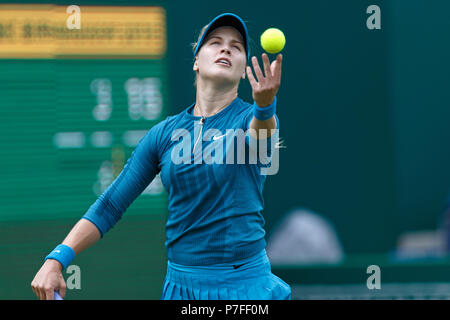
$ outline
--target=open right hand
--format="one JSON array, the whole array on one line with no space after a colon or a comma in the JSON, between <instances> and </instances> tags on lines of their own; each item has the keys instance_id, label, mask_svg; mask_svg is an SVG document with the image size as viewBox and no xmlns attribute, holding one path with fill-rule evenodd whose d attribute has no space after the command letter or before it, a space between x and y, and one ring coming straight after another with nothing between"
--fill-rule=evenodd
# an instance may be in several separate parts
<instances>
[{"instance_id":1,"label":"open right hand","mask_svg":"<svg viewBox=\"0 0 450 320\"><path fill-rule=\"evenodd\" d=\"M62 272L62 265L57 261L53 259L47 259L42 266L35 276L31 284L33 290L37 297L41 300L54 300L54 291L58 291L61 297L64 298L66 290L66 284L63 277Z\"/></svg>"}]
</instances>

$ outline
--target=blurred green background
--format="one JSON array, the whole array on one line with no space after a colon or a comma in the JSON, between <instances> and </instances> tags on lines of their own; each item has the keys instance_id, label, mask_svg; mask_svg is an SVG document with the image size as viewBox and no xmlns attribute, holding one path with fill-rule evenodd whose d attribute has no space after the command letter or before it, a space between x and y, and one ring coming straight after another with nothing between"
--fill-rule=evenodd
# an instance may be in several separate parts
<instances>
[{"instance_id":1,"label":"blurred green background","mask_svg":"<svg viewBox=\"0 0 450 320\"><path fill-rule=\"evenodd\" d=\"M123 138L125 132L146 130L169 115L181 112L195 100L191 46L204 24L221 12L233 12L244 18L249 30L252 54L260 57L259 35L268 27L279 27L285 34L287 42L284 52L282 85L279 92L277 113L280 120L280 134L288 148L280 149L280 172L268 177L264 188L266 229L268 236L286 212L298 207L304 207L321 214L333 223L346 255L345 261L335 265L273 266L274 272L294 286L293 298L305 298L306 285L365 284L367 265L379 264L388 283L447 282L448 258L424 262L396 262L388 257L395 251L399 236L408 231L437 229L450 188L450 92L449 88L450 22L446 15L450 8L450 3L444 0L340 1L270 1L246 2L230 0L225 3L194 1L76 1L82 10L87 5L158 5L165 8L167 19L167 51L163 57L156 59L0 59L0 173L0 299L34 299L30 283L45 257L65 236L98 196L97 192L103 188L131 154L134 145ZM78 256L74 263L81 267L82 289L68 291L69 299L159 299L166 266L164 226L167 216L167 195L157 184L133 203L117 226L95 245ZM131 104L125 83L132 78L159 78L157 90L162 108L152 119L130 120L127 114ZM84 132L86 141L82 148L56 148L55 133ZM109 121L95 122L92 112L100 96L113 101L113 112ZM374 4L381 8L381 30L370 30L366 27L367 7ZM109 131L113 142L104 147L94 147L92 133ZM240 97L251 102L251 91L246 79L241 85ZM73 3L59 1L54 3L65 6ZM37 1L14 3L46 3Z\"/></svg>"}]
</instances>

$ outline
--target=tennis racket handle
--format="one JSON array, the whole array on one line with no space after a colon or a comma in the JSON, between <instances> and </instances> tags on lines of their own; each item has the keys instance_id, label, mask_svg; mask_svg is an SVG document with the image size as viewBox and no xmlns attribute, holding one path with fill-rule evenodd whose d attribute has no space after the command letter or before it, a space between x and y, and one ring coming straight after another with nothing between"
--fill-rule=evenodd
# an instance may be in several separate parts
<instances>
[{"instance_id":1,"label":"tennis racket handle","mask_svg":"<svg viewBox=\"0 0 450 320\"><path fill-rule=\"evenodd\" d=\"M54 290L54 300L63 300L63 299L56 290L55 292Z\"/></svg>"}]
</instances>

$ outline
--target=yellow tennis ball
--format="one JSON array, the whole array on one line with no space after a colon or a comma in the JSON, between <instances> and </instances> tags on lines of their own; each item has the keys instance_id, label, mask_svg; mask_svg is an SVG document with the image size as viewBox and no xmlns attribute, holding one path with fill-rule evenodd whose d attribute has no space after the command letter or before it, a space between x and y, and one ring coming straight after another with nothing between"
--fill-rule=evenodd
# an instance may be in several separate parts
<instances>
[{"instance_id":1,"label":"yellow tennis ball","mask_svg":"<svg viewBox=\"0 0 450 320\"><path fill-rule=\"evenodd\" d=\"M262 34L260 40L262 48L267 52L272 54L280 52L284 47L286 42L285 37L282 31L276 28L269 28Z\"/></svg>"}]
</instances>

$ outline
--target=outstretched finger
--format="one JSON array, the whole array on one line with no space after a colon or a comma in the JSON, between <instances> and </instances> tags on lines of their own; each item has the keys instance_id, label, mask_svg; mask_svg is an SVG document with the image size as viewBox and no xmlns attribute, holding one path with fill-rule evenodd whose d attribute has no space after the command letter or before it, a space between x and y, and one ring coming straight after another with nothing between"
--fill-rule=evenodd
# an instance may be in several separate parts
<instances>
[{"instance_id":1,"label":"outstretched finger","mask_svg":"<svg viewBox=\"0 0 450 320\"><path fill-rule=\"evenodd\" d=\"M264 81L265 80L264 75L263 75L258 62L257 58L254 55L252 58L252 62L255 74L256 74L257 81L260 83Z\"/></svg>"},{"instance_id":2,"label":"outstretched finger","mask_svg":"<svg viewBox=\"0 0 450 320\"><path fill-rule=\"evenodd\" d=\"M255 89L257 85L257 81L256 81L251 68L252 67L248 66L246 68L248 79L252 88Z\"/></svg>"},{"instance_id":3,"label":"outstretched finger","mask_svg":"<svg viewBox=\"0 0 450 320\"><path fill-rule=\"evenodd\" d=\"M272 77L272 73L270 65L270 62L267 54L265 53L262 54L262 58L264 69L265 76L269 81Z\"/></svg>"},{"instance_id":4,"label":"outstretched finger","mask_svg":"<svg viewBox=\"0 0 450 320\"><path fill-rule=\"evenodd\" d=\"M276 80L278 82L282 81L281 80L282 61L282 54L278 54L275 61L272 63L271 68L273 76Z\"/></svg>"}]
</instances>

